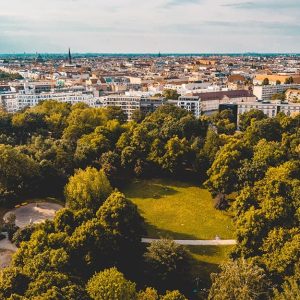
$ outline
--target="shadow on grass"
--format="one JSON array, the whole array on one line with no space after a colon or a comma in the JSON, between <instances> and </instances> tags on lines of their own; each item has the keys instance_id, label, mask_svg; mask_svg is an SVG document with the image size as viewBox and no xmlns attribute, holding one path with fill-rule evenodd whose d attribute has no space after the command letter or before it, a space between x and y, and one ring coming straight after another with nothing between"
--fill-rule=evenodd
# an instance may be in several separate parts
<instances>
[{"instance_id":1,"label":"shadow on grass","mask_svg":"<svg viewBox=\"0 0 300 300\"><path fill-rule=\"evenodd\" d=\"M176 232L169 230L159 228L156 226L147 222L146 223L146 228L148 236L146 237L151 238L156 238L175 239L182 239L193 240L197 240L200 239L195 236L190 234Z\"/></svg>"},{"instance_id":2,"label":"shadow on grass","mask_svg":"<svg viewBox=\"0 0 300 300\"><path fill-rule=\"evenodd\" d=\"M159 199L164 196L168 196L177 194L178 192L173 188L169 186L152 182L147 181L147 182L142 181L138 181L131 184L130 185L125 191L125 193L126 197L131 198L138 198L143 199L150 198Z\"/></svg>"}]
</instances>

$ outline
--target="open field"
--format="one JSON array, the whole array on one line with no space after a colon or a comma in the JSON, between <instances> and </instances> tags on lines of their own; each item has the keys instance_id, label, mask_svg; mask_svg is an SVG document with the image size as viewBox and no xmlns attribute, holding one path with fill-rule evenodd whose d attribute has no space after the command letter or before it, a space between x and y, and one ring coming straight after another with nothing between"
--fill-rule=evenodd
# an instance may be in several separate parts
<instances>
[{"instance_id":1,"label":"open field","mask_svg":"<svg viewBox=\"0 0 300 300\"><path fill-rule=\"evenodd\" d=\"M175 239L214 239L217 235L222 239L230 239L234 238L232 222L230 217L225 213L219 211L214 208L212 198L208 191L192 184L165 179L154 179L150 180L137 180L128 185L123 191L127 197L135 203L138 207L140 212L147 222L147 227L148 237L153 238L165 237Z\"/></svg>"}]
</instances>

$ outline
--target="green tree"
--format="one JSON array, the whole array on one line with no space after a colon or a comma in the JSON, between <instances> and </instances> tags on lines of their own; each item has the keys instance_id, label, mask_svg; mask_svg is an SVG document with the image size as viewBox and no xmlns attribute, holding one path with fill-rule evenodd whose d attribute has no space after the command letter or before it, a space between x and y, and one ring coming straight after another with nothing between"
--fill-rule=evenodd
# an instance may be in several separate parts
<instances>
[{"instance_id":1,"label":"green tree","mask_svg":"<svg viewBox=\"0 0 300 300\"><path fill-rule=\"evenodd\" d=\"M176 172L177 170L181 168L183 169L186 162L187 155L190 149L189 146L188 142L185 138L181 139L180 140L178 136L176 136L168 140L165 146L165 153L163 157L161 159L161 164L162 168L167 170L171 172L172 173Z\"/></svg>"},{"instance_id":2,"label":"green tree","mask_svg":"<svg viewBox=\"0 0 300 300\"><path fill-rule=\"evenodd\" d=\"M297 278L297 276L294 276L287 278L283 284L281 289L276 289L274 292L274 300L289 300L300 299L300 278Z\"/></svg>"},{"instance_id":3,"label":"green tree","mask_svg":"<svg viewBox=\"0 0 300 300\"><path fill-rule=\"evenodd\" d=\"M110 142L103 134L99 134L95 132L92 133L87 135L83 135L80 139L77 140L77 145L75 153L75 157L81 164L84 163L84 165L90 165L104 153L108 151L110 147Z\"/></svg>"},{"instance_id":4,"label":"green tree","mask_svg":"<svg viewBox=\"0 0 300 300\"><path fill-rule=\"evenodd\" d=\"M267 114L266 116L261 110L252 109L249 111L244 113L239 116L239 128L241 131L245 131L251 124L252 122L261 120L267 118Z\"/></svg>"},{"instance_id":5,"label":"green tree","mask_svg":"<svg viewBox=\"0 0 300 300\"><path fill-rule=\"evenodd\" d=\"M124 124L127 120L127 116L124 112L120 107L116 107L112 106L104 109L104 115L107 120L119 120L117 121L121 124Z\"/></svg>"},{"instance_id":6,"label":"green tree","mask_svg":"<svg viewBox=\"0 0 300 300\"><path fill-rule=\"evenodd\" d=\"M290 77L285 79L285 84L293 84L294 82L294 81L293 77Z\"/></svg>"},{"instance_id":7,"label":"green tree","mask_svg":"<svg viewBox=\"0 0 300 300\"><path fill-rule=\"evenodd\" d=\"M161 289L172 288L170 289L176 288L183 287L188 280L190 256L186 249L182 246L175 243L173 240L162 239L157 241L153 242L148 246L145 254L144 254L146 266L146 271L147 275L152 283L157 287Z\"/></svg>"},{"instance_id":8,"label":"green tree","mask_svg":"<svg viewBox=\"0 0 300 300\"><path fill-rule=\"evenodd\" d=\"M2 299L6 299L12 294L18 294L22 295L26 290L29 282L29 279L20 268L13 267L9 267L9 268L2 269L0 273L0 298Z\"/></svg>"},{"instance_id":9,"label":"green tree","mask_svg":"<svg viewBox=\"0 0 300 300\"><path fill-rule=\"evenodd\" d=\"M163 91L163 97L164 97L168 100L177 100L179 98L180 94L178 94L176 90L171 89L167 89Z\"/></svg>"},{"instance_id":10,"label":"green tree","mask_svg":"<svg viewBox=\"0 0 300 300\"><path fill-rule=\"evenodd\" d=\"M35 226L33 225L28 225L28 226L21 228L18 229L14 234L12 240L13 243L18 247L20 246L21 242L24 242L29 241L32 234L35 229Z\"/></svg>"},{"instance_id":11,"label":"green tree","mask_svg":"<svg viewBox=\"0 0 300 300\"><path fill-rule=\"evenodd\" d=\"M64 300L62 299L70 300L77 299L88 300L89 298L86 292L83 287L71 280L68 275L62 273L54 272L41 272L37 278L29 284L28 289L24 295L30 299L51 299L55 300L58 299Z\"/></svg>"},{"instance_id":12,"label":"green tree","mask_svg":"<svg viewBox=\"0 0 300 300\"><path fill-rule=\"evenodd\" d=\"M157 291L154 288L148 287L143 291L140 291L137 296L137 300L159 300L159 296Z\"/></svg>"},{"instance_id":13,"label":"green tree","mask_svg":"<svg viewBox=\"0 0 300 300\"><path fill-rule=\"evenodd\" d=\"M252 145L258 142L259 140L264 138L268 141L280 141L282 136L283 131L279 120L275 118L266 118L268 119L263 119L258 121L252 122L245 132L245 139L249 141Z\"/></svg>"},{"instance_id":14,"label":"green tree","mask_svg":"<svg viewBox=\"0 0 300 300\"><path fill-rule=\"evenodd\" d=\"M145 232L144 222L142 217L139 215L138 211L137 206L130 201L125 198L124 194L117 192L113 192L107 199L99 209L97 213L97 216L104 227L114 233L119 235L130 243L135 244L139 244L142 236Z\"/></svg>"},{"instance_id":15,"label":"green tree","mask_svg":"<svg viewBox=\"0 0 300 300\"><path fill-rule=\"evenodd\" d=\"M80 169L70 178L68 183L65 188L65 195L68 207L72 209L78 210L86 208L95 211L97 211L100 206L110 194L112 192L112 188L103 170L98 171L98 170L94 168L89 167L84 170Z\"/></svg>"},{"instance_id":16,"label":"green tree","mask_svg":"<svg viewBox=\"0 0 300 300\"><path fill-rule=\"evenodd\" d=\"M101 272L96 274L89 280L87 284L86 289L90 297L95 300L133 300L137 299L136 287L134 283L125 279L123 274L119 272L116 268L110 268L112 269L107 269Z\"/></svg>"},{"instance_id":17,"label":"green tree","mask_svg":"<svg viewBox=\"0 0 300 300\"><path fill-rule=\"evenodd\" d=\"M212 285L210 290L208 299L215 300L225 300L223 299L237 300L241 299L246 300L256 300L269 299L268 284L267 278L265 273L263 269L243 259L234 261L230 261L222 265L221 266L221 273L211 275L212 279Z\"/></svg>"},{"instance_id":18,"label":"green tree","mask_svg":"<svg viewBox=\"0 0 300 300\"><path fill-rule=\"evenodd\" d=\"M251 154L251 150L249 146L243 141L236 138L231 138L227 144L223 146L217 154L216 158L211 167L207 172L209 177L205 184L214 195L220 194L229 194L234 191L238 190L239 185L238 178L238 171L242 165L242 161L247 158Z\"/></svg>"},{"instance_id":19,"label":"green tree","mask_svg":"<svg viewBox=\"0 0 300 300\"><path fill-rule=\"evenodd\" d=\"M269 80L270 79L266 78L262 81L262 85L265 85L263 86L268 85L269 85Z\"/></svg>"},{"instance_id":20,"label":"green tree","mask_svg":"<svg viewBox=\"0 0 300 300\"><path fill-rule=\"evenodd\" d=\"M22 193L28 193L36 191L37 186L40 178L39 175L39 167L37 163L27 155L20 153L17 149L7 145L0 144L0 201L6 201Z\"/></svg>"},{"instance_id":21,"label":"green tree","mask_svg":"<svg viewBox=\"0 0 300 300\"><path fill-rule=\"evenodd\" d=\"M186 300L188 299L177 290L174 291L167 291L165 295L161 297L161 300Z\"/></svg>"},{"instance_id":22,"label":"green tree","mask_svg":"<svg viewBox=\"0 0 300 300\"><path fill-rule=\"evenodd\" d=\"M97 108L91 108L85 105L79 104L72 106L71 112L68 116L67 121L67 126L64 130L63 134L63 138L67 140L72 143L75 143L82 135L92 133L95 129L97 127L101 125L105 122L105 118L104 114L103 109Z\"/></svg>"},{"instance_id":23,"label":"green tree","mask_svg":"<svg viewBox=\"0 0 300 300\"><path fill-rule=\"evenodd\" d=\"M231 110L227 109L228 110L223 110L220 112L214 114L211 118L213 125L215 125L219 134L226 134L231 135L235 133L236 129L236 121L233 114Z\"/></svg>"}]
</instances>

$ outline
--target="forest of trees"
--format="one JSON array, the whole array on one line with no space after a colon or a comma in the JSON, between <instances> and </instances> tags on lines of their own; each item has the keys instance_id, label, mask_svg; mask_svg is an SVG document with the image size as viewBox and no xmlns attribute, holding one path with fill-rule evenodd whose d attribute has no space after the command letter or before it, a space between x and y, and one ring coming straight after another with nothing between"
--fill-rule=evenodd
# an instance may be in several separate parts
<instances>
[{"instance_id":1,"label":"forest of trees","mask_svg":"<svg viewBox=\"0 0 300 300\"><path fill-rule=\"evenodd\" d=\"M66 200L66 207L57 213L54 220L17 231L14 237L19 249L13 257L12 264L0 273L0 299L105 299L172 300L191 299L190 254L185 248L167 240L158 241L145 248L140 241L145 232L145 224L136 207L117 189L133 178L149 178L165 176L192 180L205 185L214 196L221 196L226 208L233 216L236 229L237 244L230 255L230 260L222 266L219 274L213 274L208 299L298 299L300 294L299 284L300 276L300 171L299 166L300 144L300 116L289 117L279 113L276 118L268 119L262 112L253 110L241 116L238 132L231 111L223 111L210 117L202 116L199 120L184 110L167 105L146 116L136 113L134 122L126 122L126 115L118 108L91 108L83 104L70 105L53 101L47 101L16 114L0 113L0 196L1 206L11 207L17 203L19 195L29 197L58 196Z\"/></svg>"}]
</instances>

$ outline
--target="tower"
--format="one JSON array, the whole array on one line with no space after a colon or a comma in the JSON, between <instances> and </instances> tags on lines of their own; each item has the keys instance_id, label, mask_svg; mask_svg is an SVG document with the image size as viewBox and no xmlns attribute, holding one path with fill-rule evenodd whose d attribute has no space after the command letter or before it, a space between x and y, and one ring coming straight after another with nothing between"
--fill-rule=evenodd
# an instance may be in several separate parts
<instances>
[{"instance_id":1,"label":"tower","mask_svg":"<svg viewBox=\"0 0 300 300\"><path fill-rule=\"evenodd\" d=\"M72 60L71 51L69 47L68 57L68 61L70 65L72 64Z\"/></svg>"}]
</instances>

